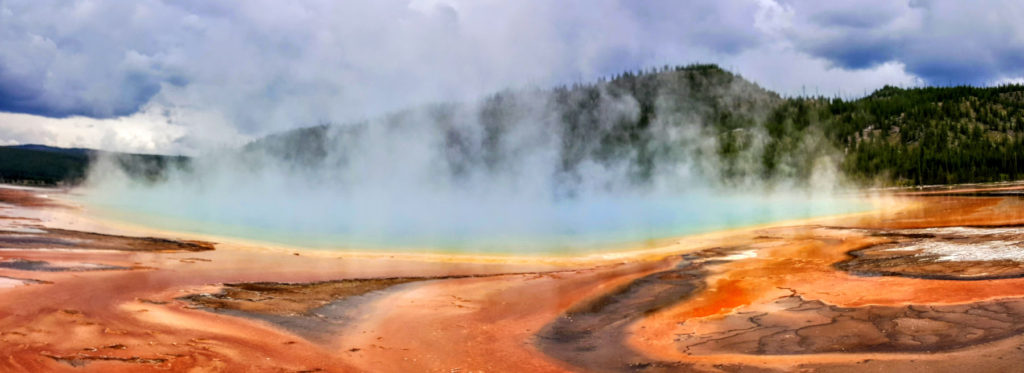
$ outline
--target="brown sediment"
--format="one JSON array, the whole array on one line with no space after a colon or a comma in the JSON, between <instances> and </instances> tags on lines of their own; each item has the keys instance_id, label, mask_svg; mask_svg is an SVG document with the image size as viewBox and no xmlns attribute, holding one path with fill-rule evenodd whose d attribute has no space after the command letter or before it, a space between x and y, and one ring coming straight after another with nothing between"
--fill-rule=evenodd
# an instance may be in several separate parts
<instances>
[{"instance_id":1,"label":"brown sediment","mask_svg":"<svg viewBox=\"0 0 1024 373\"><path fill-rule=\"evenodd\" d=\"M224 314L249 318L272 323L311 341L323 344L331 344L332 338L346 327L351 326L352 320L358 318L358 309L366 304L381 298L396 290L399 285L424 282L432 282L466 278L482 278L498 276L544 276L557 275L566 271L546 271L542 272L491 274L453 275L422 277L360 278L300 283L262 282L224 284L218 293L197 293L178 298L189 302L193 306Z\"/></svg>"},{"instance_id":2,"label":"brown sediment","mask_svg":"<svg viewBox=\"0 0 1024 373\"><path fill-rule=\"evenodd\" d=\"M73 367L82 367L89 363L97 361L112 361L128 363L143 364L162 364L167 362L168 359L156 357L145 358L136 356L126 357L99 355L91 355L83 353L79 353L74 355L67 355L61 356L44 352L39 354L52 359L55 361L67 364Z\"/></svg>"},{"instance_id":3,"label":"brown sediment","mask_svg":"<svg viewBox=\"0 0 1024 373\"><path fill-rule=\"evenodd\" d=\"M40 284L48 284L51 282L41 280L33 279L20 278L16 277L4 276L0 276L0 288L10 287L15 286L21 285Z\"/></svg>"},{"instance_id":4,"label":"brown sediment","mask_svg":"<svg viewBox=\"0 0 1024 373\"><path fill-rule=\"evenodd\" d=\"M92 271L115 270L129 270L134 268L121 266L91 263L64 263L62 264L39 260L30 260L15 258L15 259L0 261L0 268L6 268L27 271L58 272L71 271Z\"/></svg>"},{"instance_id":5,"label":"brown sediment","mask_svg":"<svg viewBox=\"0 0 1024 373\"><path fill-rule=\"evenodd\" d=\"M37 222L40 220L37 218L20 217L12 216L0 216L0 220L12 220L29 221L33 221Z\"/></svg>"},{"instance_id":6,"label":"brown sediment","mask_svg":"<svg viewBox=\"0 0 1024 373\"><path fill-rule=\"evenodd\" d=\"M212 260L204 258L188 257L190 258L184 258L178 259L180 262L185 263L209 262Z\"/></svg>"},{"instance_id":7,"label":"brown sediment","mask_svg":"<svg viewBox=\"0 0 1024 373\"><path fill-rule=\"evenodd\" d=\"M633 279L672 268L673 263L666 261L625 264L555 273L473 277L423 283L390 293L363 306L352 326L344 330L331 344L341 351L353 351L344 355L361 371L499 371L561 372L573 369L571 365L548 356L530 345L540 330L574 304L597 298L607 291L616 291Z\"/></svg>"},{"instance_id":8,"label":"brown sediment","mask_svg":"<svg viewBox=\"0 0 1024 373\"><path fill-rule=\"evenodd\" d=\"M657 367L684 368L692 365L678 362L654 361L622 344L628 332L626 329L631 322L670 305L685 301L705 288L704 278L707 274L706 264L714 265L717 259L747 248L711 248L671 259L675 268L650 274L632 281L616 290L607 293L597 298L577 304L543 329L538 335L537 346L549 355L589 371L615 371Z\"/></svg>"},{"instance_id":9,"label":"brown sediment","mask_svg":"<svg viewBox=\"0 0 1024 373\"><path fill-rule=\"evenodd\" d=\"M402 284L432 279L421 277L351 279L302 283L261 282L251 283L225 284L218 293L203 293L188 295L177 299L188 301L196 307L228 315L249 318L271 323L303 338L321 344L327 344L333 335L337 334L352 317L352 312L355 307L368 299L370 294Z\"/></svg>"},{"instance_id":10,"label":"brown sediment","mask_svg":"<svg viewBox=\"0 0 1024 373\"><path fill-rule=\"evenodd\" d=\"M0 187L0 202L23 207L64 207L64 205L57 203L50 199L43 196L40 192L46 189L24 188Z\"/></svg>"},{"instance_id":11,"label":"brown sediment","mask_svg":"<svg viewBox=\"0 0 1024 373\"><path fill-rule=\"evenodd\" d=\"M212 294L206 293L189 295L181 298L199 306L216 310L233 310L262 315L293 316L310 316L310 310L350 297L362 295L400 284L431 279L432 278L397 278L348 279L305 283L259 282L248 283L224 284L220 292Z\"/></svg>"},{"instance_id":12,"label":"brown sediment","mask_svg":"<svg viewBox=\"0 0 1024 373\"><path fill-rule=\"evenodd\" d=\"M762 355L772 355L875 352L880 353L926 352L931 353L960 349L1018 335L1024 331L1024 297L953 305L925 305L838 307L819 301L808 301L797 295L789 295L758 307L753 307L712 320L683 321L683 330L676 339L677 347L688 354L707 355L732 353Z\"/></svg>"},{"instance_id":13,"label":"brown sediment","mask_svg":"<svg viewBox=\"0 0 1024 373\"><path fill-rule=\"evenodd\" d=\"M901 276L928 279L959 280L987 280L1012 278L1024 276L1024 226L1002 226L980 228L964 227L954 230L939 229L897 230L881 230L870 233L875 236L886 237L894 241L848 252L851 258L835 264L836 268L863 276Z\"/></svg>"},{"instance_id":14,"label":"brown sediment","mask_svg":"<svg viewBox=\"0 0 1024 373\"><path fill-rule=\"evenodd\" d=\"M160 238L123 236L35 226L29 226L35 231L0 231L0 249L66 249L97 250L166 252L191 252L213 250L215 245L209 242L185 240L175 240Z\"/></svg>"}]
</instances>

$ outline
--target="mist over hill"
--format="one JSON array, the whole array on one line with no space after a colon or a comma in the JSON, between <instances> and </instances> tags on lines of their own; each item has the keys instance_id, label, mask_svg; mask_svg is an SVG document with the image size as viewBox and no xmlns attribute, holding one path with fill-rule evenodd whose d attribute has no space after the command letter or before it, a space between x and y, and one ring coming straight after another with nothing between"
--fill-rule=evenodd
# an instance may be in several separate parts
<instances>
[{"instance_id":1,"label":"mist over hill","mask_svg":"<svg viewBox=\"0 0 1024 373\"><path fill-rule=\"evenodd\" d=\"M808 186L818 172L836 172L828 179L861 186L943 184L1017 180L1024 171L1020 159L1024 146L1024 86L884 88L857 100L821 96L785 98L714 65L690 65L624 74L590 84L557 87L549 90L499 92L475 104L439 104L417 109L424 116L416 123L408 123L417 110L399 112L379 121L340 125L319 125L269 136L246 145L246 152L304 165L321 164L354 147L344 141L357 141L369 125L379 125L399 132L404 125L427 125L444 134L438 146L443 149L449 172L456 176L477 165L484 170L501 170L515 126L523 126L524 113L545 112L534 120L544 123L543 136L557 137L558 174L566 181L578 180L587 164L626 169L632 183L646 183L659 173L684 164L706 182L728 187L778 184ZM467 120L479 123L478 128L464 125Z\"/></svg>"},{"instance_id":2,"label":"mist over hill","mask_svg":"<svg viewBox=\"0 0 1024 373\"><path fill-rule=\"evenodd\" d=\"M830 97L783 97L714 65L689 65L626 73L591 83L545 89L503 91L474 102L433 104L396 112L360 123L326 124L271 135L249 143L239 151L220 151L201 156L205 163L222 164L225 159L235 159L253 170L266 165L296 173L296 177L324 178L324 168L335 171L374 160L358 153L390 136L396 154L421 146L431 160L431 172L456 180L521 171L523 158L550 157L542 166L557 193L572 194L581 183L605 183L604 187L644 187L678 177L717 187L807 187L821 182L849 185L913 185L1018 180L1024 170L1019 158L1024 150L1024 86L979 87L884 88L856 101ZM50 185L83 182L94 159L111 157L94 150L17 146L0 148L0 179L8 182ZM118 159L118 167L149 182L165 180L168 164L176 175L188 174L188 158L137 155Z\"/></svg>"},{"instance_id":3,"label":"mist over hill","mask_svg":"<svg viewBox=\"0 0 1024 373\"><path fill-rule=\"evenodd\" d=\"M192 159L187 169L166 168L160 178L143 180L125 176L116 162L95 162L82 194L86 203L139 216L156 216L171 222L201 222L200 230L221 227L216 231L285 242L349 246L422 247L510 251L572 247L592 250L606 244L631 242L738 225L845 212L857 207L834 194L844 186L832 157L836 152L810 130L777 151L777 161L769 170L760 160L770 138L765 123L784 99L713 65L696 65L621 76L587 85L501 92L473 102L424 105L355 124L317 126L270 136L238 149L223 150Z\"/></svg>"},{"instance_id":4,"label":"mist over hill","mask_svg":"<svg viewBox=\"0 0 1024 373\"><path fill-rule=\"evenodd\" d=\"M1016 179L1021 119L1019 87L898 89L889 87L855 102L823 97L785 98L714 65L693 65L624 74L589 84L500 92L473 102L431 104L399 111L360 123L320 125L271 135L239 148L211 152L182 163L169 163L143 178L122 171L134 164L119 157L100 157L92 165L81 193L86 203L129 214L133 220L149 216L160 222L191 222L199 226L167 228L234 232L237 236L336 247L465 247L472 250L560 250L567 247L586 248L765 222L863 210L864 206L845 192L865 186Z\"/></svg>"},{"instance_id":5,"label":"mist over hill","mask_svg":"<svg viewBox=\"0 0 1024 373\"><path fill-rule=\"evenodd\" d=\"M769 138L764 126L771 113L786 102L780 96L713 65L691 65L622 75L590 84L496 93L476 102L428 105L391 114L379 119L355 124L315 126L274 135L250 143L243 149L250 162L277 163L293 170L350 167L354 161L388 165L388 160L364 157L375 150L364 147L394 146L399 154L422 148L416 159L431 159L431 171L456 181L514 175L545 179L559 193L575 193L578 188L645 188L657 184L721 184L731 186L783 182L803 184L809 181L815 162L827 161L828 151L812 136L789 140L787 151L776 150L776 162L767 169L760 159Z\"/></svg>"},{"instance_id":6,"label":"mist over hill","mask_svg":"<svg viewBox=\"0 0 1024 373\"><path fill-rule=\"evenodd\" d=\"M122 153L82 148L64 148L33 144L0 146L0 182L4 183L43 186L71 186L79 184L86 179L90 165L99 158L103 158L112 163L122 172L131 177L140 180L156 181L162 178L167 168L188 169L190 160L188 157L143 154Z\"/></svg>"}]
</instances>

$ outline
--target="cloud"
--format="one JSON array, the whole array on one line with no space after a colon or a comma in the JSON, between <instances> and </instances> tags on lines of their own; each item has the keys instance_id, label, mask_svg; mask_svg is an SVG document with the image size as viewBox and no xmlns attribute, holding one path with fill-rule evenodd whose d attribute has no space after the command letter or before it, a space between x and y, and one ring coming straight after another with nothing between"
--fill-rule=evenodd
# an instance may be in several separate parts
<instances>
[{"instance_id":1,"label":"cloud","mask_svg":"<svg viewBox=\"0 0 1024 373\"><path fill-rule=\"evenodd\" d=\"M949 1L919 1L821 2L798 0L791 3L796 16L785 32L798 50L827 60L834 65L846 69L860 69L871 68L886 63L901 63L908 72L930 84L969 84L982 85L991 84L1007 77L1024 75L1024 26L1019 21L1024 15L1024 2L998 0L971 2Z\"/></svg>"},{"instance_id":2,"label":"cloud","mask_svg":"<svg viewBox=\"0 0 1024 373\"><path fill-rule=\"evenodd\" d=\"M553 85L591 79L641 67L698 62L717 62L774 89L792 93L801 86L829 86L830 91L858 92L889 84L965 82L984 83L1024 77L1024 29L1016 20L1024 16L1017 1L970 3L947 1L890 2L735 0L681 4L673 1L579 0L560 1L381 0L369 2L308 1L287 3L265 0L229 2L140 0L132 2L97 0L83 2L0 0L0 110L54 118L80 116L117 121L153 106L188 114L172 118L217 118L212 122L173 122L187 130L182 139L156 146L169 151L234 141L284 129L326 122L348 122L430 102L467 100L506 88Z\"/></svg>"},{"instance_id":3,"label":"cloud","mask_svg":"<svg viewBox=\"0 0 1024 373\"><path fill-rule=\"evenodd\" d=\"M101 6L88 2L60 3L45 5L32 2L1 2L0 8L0 34L5 46L0 49L0 110L60 117L79 115L101 118L121 116L134 113L160 91L162 83L184 84L184 80L147 49L158 50L164 43L157 42L148 47L145 38L154 37L162 25L161 14L142 12L126 3ZM146 24L153 35L140 35L133 29Z\"/></svg>"},{"instance_id":4,"label":"cloud","mask_svg":"<svg viewBox=\"0 0 1024 373\"><path fill-rule=\"evenodd\" d=\"M153 108L148 108L132 115L108 120L77 116L62 118L51 118L26 114L8 113L0 112L0 145L33 143L64 147L81 147L116 151L142 153L159 153L167 148L167 144L176 144L183 148L188 148L189 144L181 143L187 129L181 126L172 124L170 117L171 113Z\"/></svg>"}]
</instances>

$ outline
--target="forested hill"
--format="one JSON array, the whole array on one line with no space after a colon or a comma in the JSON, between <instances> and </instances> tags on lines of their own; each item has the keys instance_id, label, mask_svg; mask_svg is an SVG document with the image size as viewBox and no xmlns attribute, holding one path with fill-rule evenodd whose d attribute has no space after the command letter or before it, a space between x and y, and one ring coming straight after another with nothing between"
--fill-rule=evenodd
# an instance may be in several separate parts
<instances>
[{"instance_id":1,"label":"forested hill","mask_svg":"<svg viewBox=\"0 0 1024 373\"><path fill-rule=\"evenodd\" d=\"M719 134L729 138L728 144L723 143L722 154L729 154L722 169L732 170L739 161L735 148L743 142L735 131L761 124L773 108L778 107L783 101L780 96L713 65L693 65L633 73L625 73L608 80L542 90L503 91L473 103L438 104L394 113L370 122L344 125L324 125L295 130L266 137L246 146L246 151L261 151L291 162L307 165L321 163L326 158L334 160L352 158L346 152L365 140L367 127L375 127L395 138L414 136L425 128L441 139L443 157L454 177L472 170L500 170L523 153L538 150L517 142L515 133L525 127L536 127L548 137L556 138L559 163L554 170L567 180L577 179L581 164L589 162L626 168L632 177L641 182L650 178L660 167L674 164L710 151L699 147L702 138ZM665 135L676 128L695 133L679 142Z\"/></svg>"},{"instance_id":2,"label":"forested hill","mask_svg":"<svg viewBox=\"0 0 1024 373\"><path fill-rule=\"evenodd\" d=\"M903 89L892 87L885 87L862 99L846 102L839 100L788 100L787 105L795 108L806 107L820 118L818 125L825 129L829 139L842 148L846 155L842 166L846 173L863 179L881 176L896 184L944 184L1015 180L1024 178L1024 121L1024 87L1017 84L986 88L964 87Z\"/></svg>"},{"instance_id":3,"label":"forested hill","mask_svg":"<svg viewBox=\"0 0 1024 373\"><path fill-rule=\"evenodd\" d=\"M84 180L88 172L88 166L99 156L111 156L128 175L152 180L158 178L168 166L186 167L190 159L180 156L171 156L106 152L98 150L79 148L63 148L32 144L24 145L0 146L0 183L47 186L66 185L74 185Z\"/></svg>"},{"instance_id":4,"label":"forested hill","mask_svg":"<svg viewBox=\"0 0 1024 373\"><path fill-rule=\"evenodd\" d=\"M548 125L552 134L560 135L562 170L570 175L584 159L606 164L627 163L638 181L647 178L661 166L687 160L726 183L735 180L806 180L813 174L815 165L824 158L832 159L850 180L873 185L922 185L1013 180L1024 178L1024 165L1019 158L1024 156L1024 86L1012 85L984 88L969 87L883 88L866 97L851 101L829 97L784 98L714 65L691 65L624 74L589 84L566 86L544 91L550 101L547 108L556 115ZM503 92L484 99L475 113L486 135L475 139L442 122L438 127L449 132L445 142L456 163L495 165L500 156L501 135L514 122L527 92ZM315 162L338 145L330 140L332 132L357 133L367 124L342 126L319 126L278 134L250 144L249 149L262 149L288 159ZM691 129L700 137L714 139L712 149L665 135L669 129ZM624 96L636 101L632 112L624 115L608 115ZM445 122L450 106L438 105L431 120Z\"/></svg>"},{"instance_id":5,"label":"forested hill","mask_svg":"<svg viewBox=\"0 0 1024 373\"><path fill-rule=\"evenodd\" d=\"M627 73L590 83L552 88L499 92L473 103L435 105L394 113L370 122L342 125L323 125L279 133L247 144L242 154L260 153L298 167L323 166L324 162L346 163L371 128L393 128L382 136L415 138L423 133L409 130L409 126L426 126L441 138L440 153L453 177L470 172L506 169L531 148L516 145L516 126L536 126L556 140L559 179L569 183L580 178L587 163L625 170L638 184L681 164L724 184L743 185L743 181L808 181L825 159L853 181L873 185L917 185L999 181L1024 179L1024 86L895 88L887 86L865 97L850 101L832 97L785 98L714 65L693 65ZM28 147L0 147L0 180L41 184L74 183L82 180L94 151L80 149L60 150ZM188 159L132 155L121 163L134 174L154 179L168 164L188 165Z\"/></svg>"}]
</instances>

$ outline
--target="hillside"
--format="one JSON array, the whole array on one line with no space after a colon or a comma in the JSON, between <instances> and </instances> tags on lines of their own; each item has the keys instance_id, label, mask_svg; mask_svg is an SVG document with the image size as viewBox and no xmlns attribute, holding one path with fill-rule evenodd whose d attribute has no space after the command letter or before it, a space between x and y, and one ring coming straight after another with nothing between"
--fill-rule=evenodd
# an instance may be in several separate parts
<instances>
[{"instance_id":1,"label":"hillside","mask_svg":"<svg viewBox=\"0 0 1024 373\"><path fill-rule=\"evenodd\" d=\"M369 128L385 128L386 136L418 138L414 125L439 132L447 170L455 177L477 170L499 170L510 166L509 160L530 151L509 141L525 122L539 122L543 132L557 139L558 177L570 185L589 163L627 170L633 182L644 183L660 172L675 172L680 165L725 185L741 185L745 182L808 182L823 161L834 163L850 181L874 185L919 185L1016 180L1024 177L1024 165L1019 158L1024 150L1024 86L895 88L887 86L865 97L851 101L826 97L785 98L714 65L692 65L626 73L592 83L544 89L500 92L472 103L437 104L390 114L372 121L343 125L320 125L271 135L244 146L242 154L261 154L295 168L319 167L325 162L348 163L361 144L366 145ZM95 151L84 149L61 149L33 146L0 147L0 180L44 184L80 182ZM128 154L121 164L135 174L156 178L169 161L188 163L188 159Z\"/></svg>"},{"instance_id":2,"label":"hillside","mask_svg":"<svg viewBox=\"0 0 1024 373\"><path fill-rule=\"evenodd\" d=\"M863 179L881 177L890 183L904 185L941 184L1017 180L1024 177L1024 165L1019 159L1024 153L1024 85L1007 85L988 88L965 87L904 89L885 87L862 99L849 102L838 100L793 101L794 105L807 105L820 114L823 119L818 125L827 130L832 141L845 150L844 171L849 175Z\"/></svg>"},{"instance_id":3,"label":"hillside","mask_svg":"<svg viewBox=\"0 0 1024 373\"><path fill-rule=\"evenodd\" d=\"M875 185L916 185L1000 181L1021 179L1024 168L1020 158L1024 151L1024 86L1014 85L984 88L970 87L882 88L866 97L850 101L826 97L783 98L715 65L695 65L624 74L591 84L558 87L542 93L551 96L549 108L555 115L549 130L562 135L560 154L564 172L570 177L581 162L591 160L605 165L626 162L639 182L649 177L658 168L684 162L726 184L754 179L763 181L786 180L806 181L814 174L816 162L831 158L851 181ZM455 162L493 164L502 154L495 150L505 126L513 122L526 97L537 92L503 92L487 98L476 108L480 124L487 132L479 144L464 144L466 137L455 125L438 126L453 131L446 142ZM318 126L282 133L250 144L247 149L261 149L281 158L313 163L327 154L332 132L359 133L366 124L342 126ZM693 130L701 137L713 139L711 148L694 143L694 138L665 139L666 127ZM625 96L635 101L636 112L609 116L609 107ZM451 106L437 105L434 120L443 121ZM484 149L476 155L459 149Z\"/></svg>"},{"instance_id":4,"label":"hillside","mask_svg":"<svg viewBox=\"0 0 1024 373\"><path fill-rule=\"evenodd\" d=\"M424 129L440 135L440 152L452 177L458 178L472 172L497 172L515 166L515 160L530 152L551 150L532 147L521 137L534 136L537 143L552 138L558 156L557 177L568 186L581 177L581 168L589 164L625 169L635 182L642 184L660 171L682 164L701 164L701 171L733 177L748 177L752 157L741 147L752 140L743 130L760 126L774 109L785 102L780 96L713 65L694 65L618 75L611 79L544 90L503 91L471 103L436 104L394 113L373 121L344 125L323 125L290 131L261 139L245 146L246 152L267 154L290 164L317 165L325 161L334 162L355 158L349 152L367 141L371 127L390 136L423 138ZM720 149L706 149L703 138L722 137ZM678 129L687 134L668 134Z\"/></svg>"},{"instance_id":5,"label":"hillside","mask_svg":"<svg viewBox=\"0 0 1024 373\"><path fill-rule=\"evenodd\" d=\"M82 149L66 149L32 145L23 146L8 146L0 147L0 181L7 183L38 185L54 185L64 183L74 183L84 179L91 151Z\"/></svg>"},{"instance_id":6,"label":"hillside","mask_svg":"<svg viewBox=\"0 0 1024 373\"><path fill-rule=\"evenodd\" d=\"M118 165L130 175L150 179L157 179L170 164L181 166L188 164L189 159L185 157L107 152L97 150L80 148L63 148L32 144L0 147L0 182L15 184L49 186L78 184L85 179L89 166L96 157L107 155L114 157Z\"/></svg>"}]
</instances>

